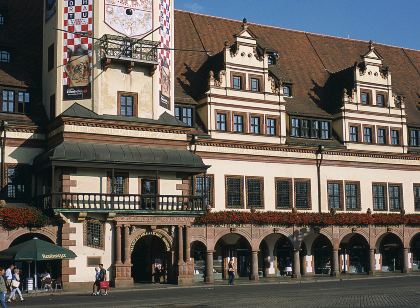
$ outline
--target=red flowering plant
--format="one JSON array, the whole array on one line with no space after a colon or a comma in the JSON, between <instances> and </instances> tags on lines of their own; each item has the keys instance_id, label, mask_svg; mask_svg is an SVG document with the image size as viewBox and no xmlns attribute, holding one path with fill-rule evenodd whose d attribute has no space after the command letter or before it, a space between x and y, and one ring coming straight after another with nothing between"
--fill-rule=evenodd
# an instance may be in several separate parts
<instances>
[{"instance_id":1,"label":"red flowering plant","mask_svg":"<svg viewBox=\"0 0 420 308\"><path fill-rule=\"evenodd\" d=\"M39 228L52 223L51 219L38 210L33 208L0 208L0 224L3 229L10 230L21 228Z\"/></svg>"},{"instance_id":2,"label":"red flowering plant","mask_svg":"<svg viewBox=\"0 0 420 308\"><path fill-rule=\"evenodd\" d=\"M196 218L195 224L226 225L243 225L247 224L264 225L276 225L289 226L293 225L306 226L329 226L333 225L342 226L354 226L377 225L381 225L385 226L406 224L413 225L420 225L420 215L416 214L409 215L393 214L380 214L358 213L341 213L337 214L329 213L313 213L273 212L260 212L256 211L252 212L238 211L223 211L219 212L208 212L202 216Z\"/></svg>"}]
</instances>

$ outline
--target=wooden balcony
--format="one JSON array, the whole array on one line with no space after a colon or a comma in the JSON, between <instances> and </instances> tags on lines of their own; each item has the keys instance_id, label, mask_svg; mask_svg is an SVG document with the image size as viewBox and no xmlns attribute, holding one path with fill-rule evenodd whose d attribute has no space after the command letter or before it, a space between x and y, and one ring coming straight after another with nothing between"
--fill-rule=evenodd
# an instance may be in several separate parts
<instances>
[{"instance_id":1,"label":"wooden balcony","mask_svg":"<svg viewBox=\"0 0 420 308\"><path fill-rule=\"evenodd\" d=\"M123 195L92 193L56 193L41 196L37 198L37 207L45 211L62 212L97 212L108 213L112 212L117 213L144 214L166 215L170 214L177 215L200 215L204 213L206 209L204 197L200 196L186 196L164 195Z\"/></svg>"},{"instance_id":2,"label":"wooden balcony","mask_svg":"<svg viewBox=\"0 0 420 308\"><path fill-rule=\"evenodd\" d=\"M158 52L159 42L135 39L122 36L112 35L103 35L100 40L100 51L103 69L105 70L114 62L122 63L126 65L128 73L132 70L135 65L140 65L149 67L153 71L155 70L158 64Z\"/></svg>"}]
</instances>

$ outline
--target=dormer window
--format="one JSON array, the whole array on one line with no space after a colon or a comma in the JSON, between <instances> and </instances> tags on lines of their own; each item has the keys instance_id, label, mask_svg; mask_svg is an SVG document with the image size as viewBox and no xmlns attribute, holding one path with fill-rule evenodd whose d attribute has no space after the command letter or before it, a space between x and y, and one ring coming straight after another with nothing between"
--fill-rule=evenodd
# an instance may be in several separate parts
<instances>
[{"instance_id":1,"label":"dormer window","mask_svg":"<svg viewBox=\"0 0 420 308\"><path fill-rule=\"evenodd\" d=\"M251 78L250 81L251 91L254 92L259 92L261 91L260 86L260 79L258 78Z\"/></svg>"},{"instance_id":2,"label":"dormer window","mask_svg":"<svg viewBox=\"0 0 420 308\"><path fill-rule=\"evenodd\" d=\"M329 121L318 120L306 119L295 118L291 118L290 132L290 136L292 137L309 138L322 139L326 140L331 138L331 126Z\"/></svg>"},{"instance_id":3,"label":"dormer window","mask_svg":"<svg viewBox=\"0 0 420 308\"><path fill-rule=\"evenodd\" d=\"M292 96L291 85L283 85L283 95L286 97L290 97Z\"/></svg>"},{"instance_id":4,"label":"dormer window","mask_svg":"<svg viewBox=\"0 0 420 308\"><path fill-rule=\"evenodd\" d=\"M2 50L0 50L0 62L4 62L9 63L10 61L10 52Z\"/></svg>"},{"instance_id":5,"label":"dormer window","mask_svg":"<svg viewBox=\"0 0 420 308\"><path fill-rule=\"evenodd\" d=\"M376 99L376 105L379 107L384 107L385 105L385 96L382 94L377 94Z\"/></svg>"},{"instance_id":6,"label":"dormer window","mask_svg":"<svg viewBox=\"0 0 420 308\"><path fill-rule=\"evenodd\" d=\"M268 65L275 65L276 60L274 54L269 54L268 57Z\"/></svg>"},{"instance_id":7,"label":"dormer window","mask_svg":"<svg viewBox=\"0 0 420 308\"><path fill-rule=\"evenodd\" d=\"M240 76L234 75L232 79L232 85L233 89L237 90L241 90L242 88L242 77Z\"/></svg>"},{"instance_id":8,"label":"dormer window","mask_svg":"<svg viewBox=\"0 0 420 308\"><path fill-rule=\"evenodd\" d=\"M1 12L0 14L0 26L3 25L4 25L5 19L4 20L4 16Z\"/></svg>"},{"instance_id":9,"label":"dormer window","mask_svg":"<svg viewBox=\"0 0 420 308\"><path fill-rule=\"evenodd\" d=\"M369 105L369 93L365 92L362 92L361 95L361 101L362 105Z\"/></svg>"}]
</instances>

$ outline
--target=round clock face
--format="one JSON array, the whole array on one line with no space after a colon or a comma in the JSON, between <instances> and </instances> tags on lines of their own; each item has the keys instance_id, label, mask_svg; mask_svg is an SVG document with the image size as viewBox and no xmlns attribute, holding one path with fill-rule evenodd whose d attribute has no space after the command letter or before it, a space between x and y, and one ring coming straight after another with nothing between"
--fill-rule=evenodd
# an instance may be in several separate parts
<instances>
[{"instance_id":1,"label":"round clock face","mask_svg":"<svg viewBox=\"0 0 420 308\"><path fill-rule=\"evenodd\" d=\"M117 32L130 37L134 37L142 35L152 30L152 22L153 8L152 10L153 0L105 0L105 23Z\"/></svg>"}]
</instances>

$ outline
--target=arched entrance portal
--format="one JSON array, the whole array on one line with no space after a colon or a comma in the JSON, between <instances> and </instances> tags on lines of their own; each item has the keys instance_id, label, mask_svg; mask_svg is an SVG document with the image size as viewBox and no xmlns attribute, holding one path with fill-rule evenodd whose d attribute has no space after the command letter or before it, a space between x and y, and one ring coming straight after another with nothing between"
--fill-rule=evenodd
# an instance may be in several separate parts
<instances>
[{"instance_id":1,"label":"arched entrance portal","mask_svg":"<svg viewBox=\"0 0 420 308\"><path fill-rule=\"evenodd\" d=\"M251 249L250 245L246 239L242 236L238 234L232 233L224 236L216 242L214 257L214 268L216 271L215 275L215 279L227 279L228 275L227 271L228 267L228 263L230 259L233 259L236 270L236 277L250 277Z\"/></svg>"},{"instance_id":2,"label":"arched entrance portal","mask_svg":"<svg viewBox=\"0 0 420 308\"><path fill-rule=\"evenodd\" d=\"M333 261L332 256L333 248L332 250L332 245L329 239L325 235L320 234L315 240L312 246L312 254L314 257L315 274L319 274L330 275L331 273Z\"/></svg>"},{"instance_id":3,"label":"arched entrance portal","mask_svg":"<svg viewBox=\"0 0 420 308\"><path fill-rule=\"evenodd\" d=\"M360 273L369 273L369 245L365 238L359 234L354 233L344 237L340 244L340 268L342 272L355 274Z\"/></svg>"},{"instance_id":4,"label":"arched entrance portal","mask_svg":"<svg viewBox=\"0 0 420 308\"><path fill-rule=\"evenodd\" d=\"M390 234L385 235L381 241L379 250L381 254L382 258L382 271L385 272L401 271L402 267L402 263L403 245L399 237L392 233L388 233Z\"/></svg>"},{"instance_id":5,"label":"arched entrance portal","mask_svg":"<svg viewBox=\"0 0 420 308\"><path fill-rule=\"evenodd\" d=\"M293 252L293 246L291 242L287 237L283 236L281 236L276 243L274 253L276 257L277 261L277 265L278 271L279 271L281 276L291 276L292 274Z\"/></svg>"},{"instance_id":6,"label":"arched entrance portal","mask_svg":"<svg viewBox=\"0 0 420 308\"><path fill-rule=\"evenodd\" d=\"M415 271L420 271L420 233L417 233L411 241L411 245L410 245L412 256L412 270Z\"/></svg>"},{"instance_id":7,"label":"arched entrance portal","mask_svg":"<svg viewBox=\"0 0 420 308\"><path fill-rule=\"evenodd\" d=\"M134 246L131 257L132 263L132 275L134 282L166 282L166 275L168 271L168 249L163 239L155 235L146 235L139 238Z\"/></svg>"},{"instance_id":8,"label":"arched entrance portal","mask_svg":"<svg viewBox=\"0 0 420 308\"><path fill-rule=\"evenodd\" d=\"M196 241L191 244L191 247L190 256L194 261L194 278L197 280L203 280L204 278L206 266L206 247L202 242Z\"/></svg>"}]
</instances>

